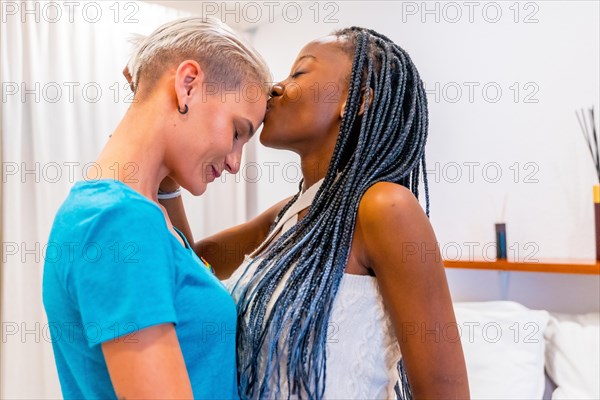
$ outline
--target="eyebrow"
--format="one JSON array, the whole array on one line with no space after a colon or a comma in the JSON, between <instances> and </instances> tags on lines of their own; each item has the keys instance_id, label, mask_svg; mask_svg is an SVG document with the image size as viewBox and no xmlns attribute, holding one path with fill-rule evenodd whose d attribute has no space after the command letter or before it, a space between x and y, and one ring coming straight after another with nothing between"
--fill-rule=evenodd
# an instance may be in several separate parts
<instances>
[{"instance_id":1,"label":"eyebrow","mask_svg":"<svg viewBox=\"0 0 600 400\"><path fill-rule=\"evenodd\" d=\"M305 55L301 57L296 61L299 62L303 59L306 58L311 58L315 60L318 59L315 56L308 54L306 55Z\"/></svg>"}]
</instances>

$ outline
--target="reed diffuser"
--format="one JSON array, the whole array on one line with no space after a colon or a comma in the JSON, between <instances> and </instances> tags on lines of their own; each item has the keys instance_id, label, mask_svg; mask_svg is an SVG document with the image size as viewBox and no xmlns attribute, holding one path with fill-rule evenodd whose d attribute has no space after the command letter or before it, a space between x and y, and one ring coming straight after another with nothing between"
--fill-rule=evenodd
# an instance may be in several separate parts
<instances>
[{"instance_id":1,"label":"reed diffuser","mask_svg":"<svg viewBox=\"0 0 600 400\"><path fill-rule=\"evenodd\" d=\"M505 219L506 213L506 208L508 197L508 193L505 193L503 201L500 215L497 214L497 222L495 224L496 251L496 260L507 260L507 252L508 244L507 246L506 227Z\"/></svg>"},{"instance_id":2,"label":"reed diffuser","mask_svg":"<svg viewBox=\"0 0 600 400\"><path fill-rule=\"evenodd\" d=\"M593 107L587 110L583 109L575 112L581 129L589 149L595 168L596 173L598 180L598 184L594 185L593 190L595 229L596 260L600 262L600 159L597 132L595 124L595 118L594 109Z\"/></svg>"}]
</instances>

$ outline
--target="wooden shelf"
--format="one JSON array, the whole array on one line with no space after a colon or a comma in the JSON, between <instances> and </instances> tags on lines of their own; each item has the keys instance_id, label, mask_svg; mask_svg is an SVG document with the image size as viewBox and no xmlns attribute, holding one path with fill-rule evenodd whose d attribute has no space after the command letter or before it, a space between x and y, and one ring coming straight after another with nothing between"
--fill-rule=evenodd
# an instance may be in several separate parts
<instances>
[{"instance_id":1,"label":"wooden shelf","mask_svg":"<svg viewBox=\"0 0 600 400\"><path fill-rule=\"evenodd\" d=\"M454 261L444 260L445 267L450 268L509 271L534 272L553 273L576 274L583 274L600 275L600 262L593 260L581 260L573 259L567 260L554 259L550 260L544 260L523 262L502 260L486 261Z\"/></svg>"}]
</instances>

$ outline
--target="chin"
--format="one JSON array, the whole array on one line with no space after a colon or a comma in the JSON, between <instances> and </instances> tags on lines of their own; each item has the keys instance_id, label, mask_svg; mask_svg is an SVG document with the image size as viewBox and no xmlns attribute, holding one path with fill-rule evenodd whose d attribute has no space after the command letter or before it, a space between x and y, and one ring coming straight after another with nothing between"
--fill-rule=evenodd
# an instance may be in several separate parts
<instances>
[{"instance_id":1,"label":"chin","mask_svg":"<svg viewBox=\"0 0 600 400\"><path fill-rule=\"evenodd\" d=\"M265 118L263 128L261 131L259 138L260 143L266 147L277 148L275 141L273 140L277 135L272 128L267 118Z\"/></svg>"},{"instance_id":2,"label":"chin","mask_svg":"<svg viewBox=\"0 0 600 400\"><path fill-rule=\"evenodd\" d=\"M191 193L195 196L199 196L205 193L207 189L207 185L205 182L198 190L193 193Z\"/></svg>"},{"instance_id":3,"label":"chin","mask_svg":"<svg viewBox=\"0 0 600 400\"><path fill-rule=\"evenodd\" d=\"M199 182L194 185L190 185L184 188L194 196L199 196L205 193L205 192L207 188L207 183L203 182Z\"/></svg>"},{"instance_id":4,"label":"chin","mask_svg":"<svg viewBox=\"0 0 600 400\"><path fill-rule=\"evenodd\" d=\"M259 137L259 140L261 144L267 147L271 147L270 144L270 142L268 136L264 134L264 130L263 133L262 131Z\"/></svg>"},{"instance_id":5,"label":"chin","mask_svg":"<svg viewBox=\"0 0 600 400\"><path fill-rule=\"evenodd\" d=\"M279 141L274 138L272 134L267 133L265 134L264 128L260 135L259 139L260 143L266 147L275 149L284 150L289 150L288 146L280 140Z\"/></svg>"}]
</instances>

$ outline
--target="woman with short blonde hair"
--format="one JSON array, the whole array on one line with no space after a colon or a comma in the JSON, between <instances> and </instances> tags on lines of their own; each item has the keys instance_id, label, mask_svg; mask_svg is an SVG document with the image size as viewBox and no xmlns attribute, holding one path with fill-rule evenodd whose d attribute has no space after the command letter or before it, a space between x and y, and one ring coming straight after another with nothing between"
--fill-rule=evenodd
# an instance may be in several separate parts
<instances>
[{"instance_id":1,"label":"woman with short blonde hair","mask_svg":"<svg viewBox=\"0 0 600 400\"><path fill-rule=\"evenodd\" d=\"M74 252L72 257L47 257L44 268L43 300L50 325L62 330L51 330L54 353L64 398L237 398L236 357L236 308L227 291L204 262L197 257L181 232L173 227L164 207L157 200L177 194L158 194L161 181L170 176L194 195L201 195L209 184L225 170L237 173L243 146L262 122L266 108L265 84L271 78L263 59L227 26L216 19L184 18L166 24L138 42L130 67L135 99L99 156L97 163L101 172L99 177L76 182L56 215L49 240L58 244L78 243L82 249L92 245L96 252ZM244 96L222 96L223 91L239 90ZM62 334L68 325L74 327L68 335Z\"/></svg>"}]
</instances>

